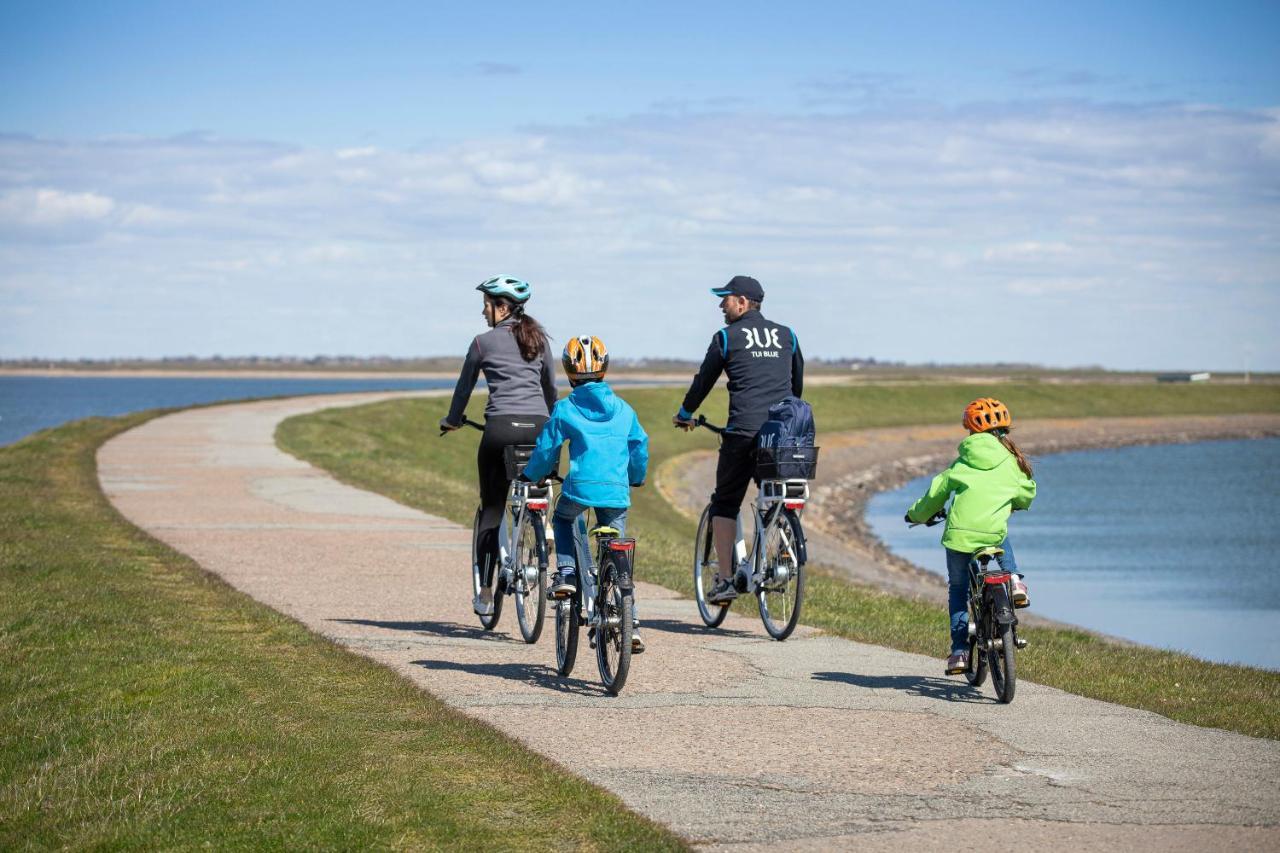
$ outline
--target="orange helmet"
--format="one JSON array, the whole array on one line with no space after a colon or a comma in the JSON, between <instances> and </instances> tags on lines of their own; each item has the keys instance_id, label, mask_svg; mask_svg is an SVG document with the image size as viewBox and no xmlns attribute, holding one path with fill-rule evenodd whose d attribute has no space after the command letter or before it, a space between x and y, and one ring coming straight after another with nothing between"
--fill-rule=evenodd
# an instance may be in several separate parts
<instances>
[{"instance_id":1,"label":"orange helmet","mask_svg":"<svg viewBox=\"0 0 1280 853\"><path fill-rule=\"evenodd\" d=\"M963 425L972 432L984 432L1000 428L1007 429L1011 427L1012 421L1011 415L1007 407L1001 402L995 399L985 397L974 400L966 406L963 417Z\"/></svg>"},{"instance_id":2,"label":"orange helmet","mask_svg":"<svg viewBox=\"0 0 1280 853\"><path fill-rule=\"evenodd\" d=\"M568 339L562 355L562 363L570 382L577 382L602 379L607 371L609 362L609 357L606 347L599 338L589 335L584 335Z\"/></svg>"}]
</instances>

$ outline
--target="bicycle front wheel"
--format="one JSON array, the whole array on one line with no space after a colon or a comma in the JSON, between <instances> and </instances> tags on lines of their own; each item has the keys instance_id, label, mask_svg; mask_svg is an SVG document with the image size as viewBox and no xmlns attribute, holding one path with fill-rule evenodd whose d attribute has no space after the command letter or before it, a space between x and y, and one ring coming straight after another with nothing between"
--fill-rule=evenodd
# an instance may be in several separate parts
<instances>
[{"instance_id":1,"label":"bicycle front wheel","mask_svg":"<svg viewBox=\"0 0 1280 853\"><path fill-rule=\"evenodd\" d=\"M798 519L790 513L784 513L768 529L758 559L762 572L757 594L760 615L766 631L775 639L781 641L789 637L798 623L804 592L804 567L799 557L799 543L801 532Z\"/></svg>"},{"instance_id":2,"label":"bicycle front wheel","mask_svg":"<svg viewBox=\"0 0 1280 853\"><path fill-rule=\"evenodd\" d=\"M619 570L614 558L607 556L600 572L600 586L597 612L601 620L596 635L596 652L599 671L606 690L613 695L617 695L625 684L629 672L633 628L632 621L633 596L623 592L618 582Z\"/></svg>"},{"instance_id":3,"label":"bicycle front wheel","mask_svg":"<svg viewBox=\"0 0 1280 853\"><path fill-rule=\"evenodd\" d=\"M579 594L576 593L568 598L555 602L556 620L556 647L557 673L562 676L569 676L575 664L579 638Z\"/></svg>"},{"instance_id":4,"label":"bicycle front wheel","mask_svg":"<svg viewBox=\"0 0 1280 853\"><path fill-rule=\"evenodd\" d=\"M719 626L725 619L729 609L728 605L712 604L707 601L718 570L718 562L714 544L713 527L710 512L712 508L708 505L701 515L695 540L693 562L693 577L696 602L702 619L707 627L714 628Z\"/></svg>"},{"instance_id":5,"label":"bicycle front wheel","mask_svg":"<svg viewBox=\"0 0 1280 853\"><path fill-rule=\"evenodd\" d=\"M503 596L498 586L499 567L495 565L483 566L479 549L479 526L483 509L478 507L474 517L471 555L472 559L473 591L475 603L478 604L487 596L492 603L492 608L489 614L477 614L484 630L492 630L498 622L501 614Z\"/></svg>"},{"instance_id":6,"label":"bicycle front wheel","mask_svg":"<svg viewBox=\"0 0 1280 853\"><path fill-rule=\"evenodd\" d=\"M985 682L988 673L987 656L985 648L984 638L988 627L984 624L985 613L975 607L971 599L969 607L969 620L974 630L968 646L968 667L965 673L966 680L971 686L980 687Z\"/></svg>"},{"instance_id":7,"label":"bicycle front wheel","mask_svg":"<svg viewBox=\"0 0 1280 853\"><path fill-rule=\"evenodd\" d=\"M539 512L529 512L526 517L513 553L515 560L513 580L513 589L519 626L525 643L536 644L544 627L546 607L547 550L543 518Z\"/></svg>"}]
</instances>

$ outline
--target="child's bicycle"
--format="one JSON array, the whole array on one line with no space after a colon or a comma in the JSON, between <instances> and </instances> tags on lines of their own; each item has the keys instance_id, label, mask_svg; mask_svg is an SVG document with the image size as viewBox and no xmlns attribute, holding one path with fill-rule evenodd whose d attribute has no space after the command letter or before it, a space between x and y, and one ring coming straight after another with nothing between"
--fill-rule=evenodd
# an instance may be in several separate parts
<instances>
[{"instance_id":1,"label":"child's bicycle","mask_svg":"<svg viewBox=\"0 0 1280 853\"><path fill-rule=\"evenodd\" d=\"M1017 636L1018 621L1013 603L1012 575L997 565L990 569L990 563L1005 552L1001 548L993 546L979 549L972 554L969 564L968 633L968 668L964 674L969 684L979 688L985 681L989 670L997 697L1002 704L1013 701L1016 686L1015 652L1028 644ZM933 526L946 518L946 510L941 510L926 522L926 526Z\"/></svg>"},{"instance_id":2,"label":"child's bicycle","mask_svg":"<svg viewBox=\"0 0 1280 853\"><path fill-rule=\"evenodd\" d=\"M755 594L763 625L770 636L779 641L787 639L798 623L804 596L807 549L801 518L809 493L807 479L777 477L777 460L764 460L756 466L759 479L758 498L752 504L754 534L750 554L745 545L740 515L737 522L734 558L737 567L749 566L746 571L735 570L734 579L739 593ZM696 602L702 619L708 627L717 628L726 617L730 605L709 603L706 599L718 570L709 503L701 514L695 541L693 576ZM800 463L811 477L816 463L816 447L787 448L807 458ZM725 430L700 417L693 423L720 435Z\"/></svg>"},{"instance_id":3,"label":"child's bicycle","mask_svg":"<svg viewBox=\"0 0 1280 853\"><path fill-rule=\"evenodd\" d=\"M504 459L511 484L507 505L499 532L499 559L497 568L482 566L478 552L478 528L483 508L477 507L473 522L471 558L474 602L481 602L483 592L488 592L493 605L489 613L476 613L484 630L492 630L499 621L505 595L510 594L515 600L518 624L524 641L531 644L539 639L545 622L548 551L546 539L546 513L552 498L551 484L537 484L518 478L533 449L533 445L512 445L504 448ZM465 418L462 424L483 431L482 425Z\"/></svg>"},{"instance_id":4,"label":"child's bicycle","mask_svg":"<svg viewBox=\"0 0 1280 853\"><path fill-rule=\"evenodd\" d=\"M611 695L618 695L627 680L632 655L633 611L634 594L633 577L634 538L621 538L617 529L598 525L589 532L596 541L596 558L592 560L587 547L581 549L578 570L579 588L572 596L555 602L557 673L567 677L575 666L580 625L588 625L590 645L595 649L599 672L605 688Z\"/></svg>"}]
</instances>

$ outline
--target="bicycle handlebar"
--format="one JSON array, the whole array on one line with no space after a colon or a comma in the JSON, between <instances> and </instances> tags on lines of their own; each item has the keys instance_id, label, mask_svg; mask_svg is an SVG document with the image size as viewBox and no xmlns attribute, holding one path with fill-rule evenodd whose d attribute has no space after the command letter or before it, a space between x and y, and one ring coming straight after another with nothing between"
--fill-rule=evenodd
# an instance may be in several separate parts
<instances>
[{"instance_id":1,"label":"bicycle handlebar","mask_svg":"<svg viewBox=\"0 0 1280 853\"><path fill-rule=\"evenodd\" d=\"M464 416L462 422L458 428L465 426L469 426L479 431L483 432L485 430L483 425L469 419ZM453 430L444 430L442 429L439 436L444 436Z\"/></svg>"},{"instance_id":2,"label":"bicycle handlebar","mask_svg":"<svg viewBox=\"0 0 1280 853\"><path fill-rule=\"evenodd\" d=\"M698 418L692 421L693 427L703 427L717 434L721 434L726 430L724 428L708 422L704 415L699 415Z\"/></svg>"},{"instance_id":3,"label":"bicycle handlebar","mask_svg":"<svg viewBox=\"0 0 1280 853\"><path fill-rule=\"evenodd\" d=\"M924 526L931 527L945 520L947 516L946 510L942 508L923 524ZM922 524L918 522L910 522L908 518L908 525L913 528Z\"/></svg>"}]
</instances>

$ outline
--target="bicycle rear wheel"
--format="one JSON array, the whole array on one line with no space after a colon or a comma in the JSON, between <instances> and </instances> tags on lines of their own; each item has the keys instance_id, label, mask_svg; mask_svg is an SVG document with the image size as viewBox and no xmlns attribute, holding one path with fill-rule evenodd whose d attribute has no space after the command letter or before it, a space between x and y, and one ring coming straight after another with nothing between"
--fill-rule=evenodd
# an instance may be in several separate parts
<instances>
[{"instance_id":1,"label":"bicycle rear wheel","mask_svg":"<svg viewBox=\"0 0 1280 853\"><path fill-rule=\"evenodd\" d=\"M513 586L518 622L524 641L530 644L537 643L545 624L546 598L547 551L543 516L538 512L529 512L526 516L513 556L515 560Z\"/></svg>"},{"instance_id":2,"label":"bicycle rear wheel","mask_svg":"<svg viewBox=\"0 0 1280 853\"><path fill-rule=\"evenodd\" d=\"M760 584L757 593L760 615L767 632L775 639L781 641L789 637L798 623L804 592L804 567L799 557L798 543L801 535L798 519L789 513L784 513L767 530L758 560L762 570Z\"/></svg>"},{"instance_id":3,"label":"bicycle rear wheel","mask_svg":"<svg viewBox=\"0 0 1280 853\"><path fill-rule=\"evenodd\" d=\"M498 623L501 613L503 597L498 585L499 566L489 566L486 579L486 567L481 565L478 537L482 508L477 508L473 522L472 546L471 550L473 583L473 594L477 599L486 589L492 600L492 611L489 615L477 614L481 624L485 630L492 630Z\"/></svg>"},{"instance_id":4,"label":"bicycle rear wheel","mask_svg":"<svg viewBox=\"0 0 1280 853\"><path fill-rule=\"evenodd\" d=\"M1014 634L1012 625L1006 625L1002 629L993 623L993 636L999 637L998 642L994 643L989 653L989 658L993 687L1000 702L1006 704L1013 700L1016 687L1015 654Z\"/></svg>"},{"instance_id":5,"label":"bicycle rear wheel","mask_svg":"<svg viewBox=\"0 0 1280 853\"><path fill-rule=\"evenodd\" d=\"M693 577L696 602L702 619L707 627L717 628L725 619L729 609L727 604L722 605L708 603L707 598L711 591L718 568L718 562L714 544L714 539L710 513L711 508L709 504L702 513L695 538L693 564Z\"/></svg>"},{"instance_id":6,"label":"bicycle rear wheel","mask_svg":"<svg viewBox=\"0 0 1280 853\"><path fill-rule=\"evenodd\" d=\"M600 571L598 606L597 612L601 620L596 635L596 653L598 666L603 684L610 694L617 695L625 684L629 672L632 650L632 610L633 596L623 592L618 582L619 568L613 556L607 556Z\"/></svg>"},{"instance_id":7,"label":"bicycle rear wheel","mask_svg":"<svg viewBox=\"0 0 1280 853\"><path fill-rule=\"evenodd\" d=\"M580 592L569 597L555 602L556 618L556 647L557 673L562 676L568 676L574 667L579 641L579 632Z\"/></svg>"}]
</instances>

